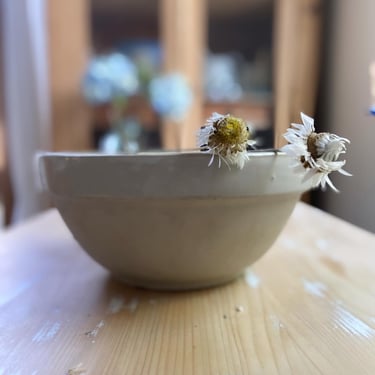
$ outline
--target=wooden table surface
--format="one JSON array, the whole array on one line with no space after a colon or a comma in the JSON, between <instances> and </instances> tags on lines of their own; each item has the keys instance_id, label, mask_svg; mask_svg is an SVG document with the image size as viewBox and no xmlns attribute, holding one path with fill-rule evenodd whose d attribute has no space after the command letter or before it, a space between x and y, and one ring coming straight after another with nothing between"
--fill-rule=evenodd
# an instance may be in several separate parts
<instances>
[{"instance_id":1,"label":"wooden table surface","mask_svg":"<svg viewBox=\"0 0 375 375\"><path fill-rule=\"evenodd\" d=\"M128 287L111 278L107 272L88 257L74 241L54 209L0 235L0 375L115 374L156 374L167 375L194 374L210 375L277 374L375 374L375 236L306 205L299 203L285 229L272 249L241 278L225 286L198 291L177 293L155 292Z\"/></svg>"}]
</instances>

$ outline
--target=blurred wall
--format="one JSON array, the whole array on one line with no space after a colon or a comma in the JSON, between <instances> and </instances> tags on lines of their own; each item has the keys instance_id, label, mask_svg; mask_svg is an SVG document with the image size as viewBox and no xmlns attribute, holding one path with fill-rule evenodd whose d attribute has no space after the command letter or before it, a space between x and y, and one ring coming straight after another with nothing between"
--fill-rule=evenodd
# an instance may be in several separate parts
<instances>
[{"instance_id":1,"label":"blurred wall","mask_svg":"<svg viewBox=\"0 0 375 375\"><path fill-rule=\"evenodd\" d=\"M326 31L327 45L322 94L324 98L323 111L319 128L333 132L350 139L352 143L349 147L346 157L347 161L346 170L352 173L354 177L334 176L333 181L342 193L325 192L321 196L321 206L326 210L364 228L375 232L375 117L368 116L368 110L370 103L369 64L375 60L375 45L373 37L375 33L375 0L333 0L330 17Z\"/></svg>"}]
</instances>

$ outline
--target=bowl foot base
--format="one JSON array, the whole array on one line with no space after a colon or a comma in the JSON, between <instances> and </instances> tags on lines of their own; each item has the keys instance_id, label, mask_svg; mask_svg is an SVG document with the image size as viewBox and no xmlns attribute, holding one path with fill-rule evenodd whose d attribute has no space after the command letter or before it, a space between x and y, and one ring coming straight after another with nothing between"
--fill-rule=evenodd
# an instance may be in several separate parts
<instances>
[{"instance_id":1,"label":"bowl foot base","mask_svg":"<svg viewBox=\"0 0 375 375\"><path fill-rule=\"evenodd\" d=\"M113 275L116 279L130 286L134 287L138 287L151 290L162 291L183 291L196 290L221 286L234 281L244 274L242 273L223 278L211 280L191 281L182 281L172 280L168 281L164 280L151 280L141 279L129 277L122 275Z\"/></svg>"}]
</instances>

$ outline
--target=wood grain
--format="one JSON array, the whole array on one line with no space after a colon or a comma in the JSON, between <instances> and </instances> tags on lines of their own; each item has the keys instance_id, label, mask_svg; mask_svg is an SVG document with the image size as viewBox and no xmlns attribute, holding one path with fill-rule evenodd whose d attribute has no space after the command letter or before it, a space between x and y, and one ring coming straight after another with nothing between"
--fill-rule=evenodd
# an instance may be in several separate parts
<instances>
[{"instance_id":1,"label":"wood grain","mask_svg":"<svg viewBox=\"0 0 375 375\"><path fill-rule=\"evenodd\" d=\"M225 286L198 291L179 293L162 293L127 287L111 278L108 273L85 255L74 241L54 209L0 236L0 374L69 374L139 374L331 374L375 374L375 236L309 206L299 203L284 231L270 251L238 280Z\"/></svg>"},{"instance_id":2,"label":"wood grain","mask_svg":"<svg viewBox=\"0 0 375 375\"><path fill-rule=\"evenodd\" d=\"M187 1L171 0L161 0L159 7L159 15L161 35L161 40L163 51L164 73L178 73L183 75L192 91L193 96L193 100L188 112L182 120L177 122L165 119L163 125L162 139L164 148L169 149L183 149L196 147L196 132L202 124L203 96L203 81L202 76L206 45L207 22L206 17L206 0L191 0Z\"/></svg>"},{"instance_id":3,"label":"wood grain","mask_svg":"<svg viewBox=\"0 0 375 375\"><path fill-rule=\"evenodd\" d=\"M321 42L322 20L323 16L322 11L323 4L322 0L281 0L276 2L275 21L275 57L274 64L275 86L275 147L279 147L286 143L282 135L293 121L300 123L300 111L314 117L318 85Z\"/></svg>"},{"instance_id":4,"label":"wood grain","mask_svg":"<svg viewBox=\"0 0 375 375\"><path fill-rule=\"evenodd\" d=\"M57 151L65 150L88 150L93 147L90 121L88 108L84 101L81 91L81 81L86 68L89 56L90 44L89 32L90 32L89 16L90 4L88 0L67 1L51 0L47 2L48 18L49 41L48 48L49 52L50 70L49 78L50 82L52 118L52 137L53 149Z\"/></svg>"}]
</instances>

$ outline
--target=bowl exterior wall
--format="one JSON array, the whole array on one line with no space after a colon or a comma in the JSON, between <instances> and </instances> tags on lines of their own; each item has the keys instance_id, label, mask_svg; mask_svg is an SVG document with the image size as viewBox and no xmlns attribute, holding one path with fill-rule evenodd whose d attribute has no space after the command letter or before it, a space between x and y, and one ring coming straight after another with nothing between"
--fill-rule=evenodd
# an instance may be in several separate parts
<instances>
[{"instance_id":1,"label":"bowl exterior wall","mask_svg":"<svg viewBox=\"0 0 375 375\"><path fill-rule=\"evenodd\" d=\"M225 282L238 276L244 269L262 256L271 246L284 226L302 192L311 187L289 168L289 158L284 154L269 152L252 154L242 171L234 167L230 170L225 166L207 166L210 156L200 153L159 153L139 155L114 155L51 153L43 154L39 159L42 180L72 234L89 255L121 279L139 286L162 289L186 289L204 287Z\"/></svg>"},{"instance_id":2,"label":"bowl exterior wall","mask_svg":"<svg viewBox=\"0 0 375 375\"><path fill-rule=\"evenodd\" d=\"M291 213L299 196L297 193L280 195L237 198L197 199L136 199L86 198L71 199L56 197L55 202L65 221L76 239L89 255L119 278L135 285L160 289L186 289L203 287L223 283L239 275L245 267L253 263L267 251L279 234Z\"/></svg>"},{"instance_id":3,"label":"bowl exterior wall","mask_svg":"<svg viewBox=\"0 0 375 375\"><path fill-rule=\"evenodd\" d=\"M107 196L115 198L169 198L240 197L253 195L280 194L295 192L300 193L310 188L309 182L303 182L301 176L289 168L290 160L287 155L269 152L253 154L242 170L235 167L228 168L225 164L218 168L215 162L212 166L208 167L210 155L200 153L174 154L165 153L138 155L100 155L96 154L80 156L53 154L46 154L39 158L43 183L47 190L57 195L73 197L102 196Z\"/></svg>"}]
</instances>

